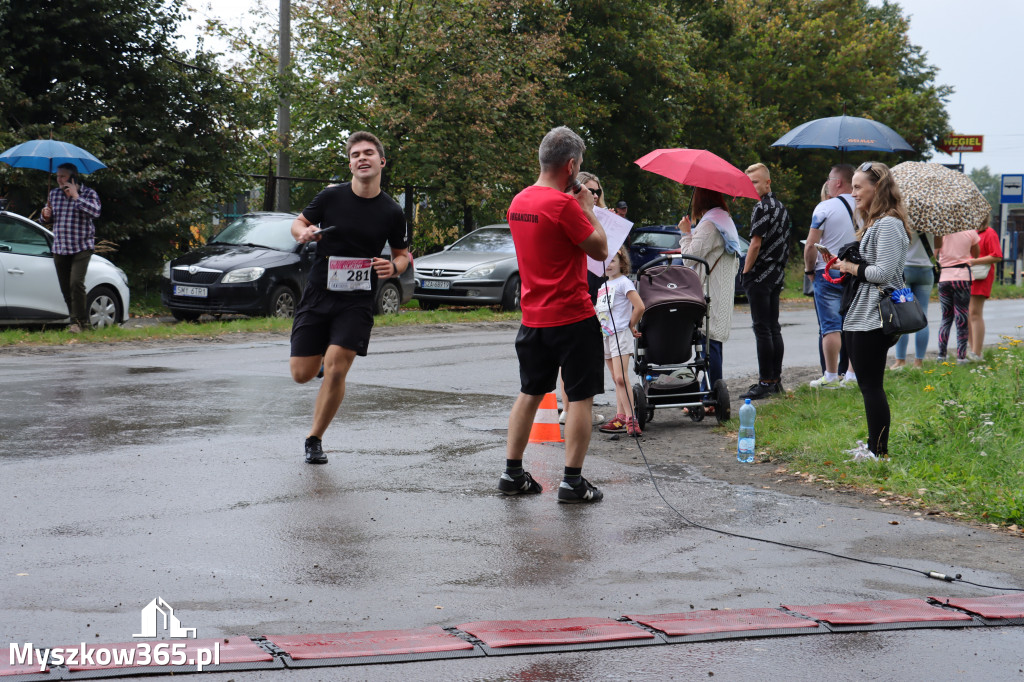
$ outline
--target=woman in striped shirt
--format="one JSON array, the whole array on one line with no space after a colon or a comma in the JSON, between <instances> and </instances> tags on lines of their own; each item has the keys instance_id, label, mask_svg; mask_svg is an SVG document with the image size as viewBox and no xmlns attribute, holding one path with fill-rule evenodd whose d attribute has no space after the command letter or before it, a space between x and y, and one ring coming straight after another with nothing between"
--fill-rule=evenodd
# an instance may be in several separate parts
<instances>
[{"instance_id":1,"label":"woman in striped shirt","mask_svg":"<svg viewBox=\"0 0 1024 682\"><path fill-rule=\"evenodd\" d=\"M883 382L887 352L899 337L883 334L878 304L880 290L904 288L903 274L909 243L909 230L906 210L900 192L888 167L879 162L868 162L860 165L853 178L853 193L863 225L856 234L860 242L860 253L866 264L860 265L840 260L839 271L858 280L858 288L843 323L844 338L851 362L856 372L865 407L868 430L867 447L852 452L854 461L888 456L888 439L891 417Z\"/></svg>"}]
</instances>

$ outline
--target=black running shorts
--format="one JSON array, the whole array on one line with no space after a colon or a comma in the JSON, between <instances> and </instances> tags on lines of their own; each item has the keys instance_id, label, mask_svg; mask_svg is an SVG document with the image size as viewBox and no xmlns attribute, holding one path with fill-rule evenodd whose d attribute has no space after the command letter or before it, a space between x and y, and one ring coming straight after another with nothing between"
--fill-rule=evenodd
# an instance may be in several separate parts
<instances>
[{"instance_id":1,"label":"black running shorts","mask_svg":"<svg viewBox=\"0 0 1024 682\"><path fill-rule=\"evenodd\" d=\"M328 345L337 345L356 352L360 356L366 356L373 323L373 297L363 296L340 295L314 286L307 286L296 310L291 337L291 357L307 357L325 354Z\"/></svg>"},{"instance_id":2,"label":"black running shorts","mask_svg":"<svg viewBox=\"0 0 1024 682\"><path fill-rule=\"evenodd\" d=\"M604 356L601 330L596 315L579 322L563 326L539 328L521 326L515 344L520 366L521 392L528 395L542 395L554 391L560 367L566 393L570 402L580 401L604 392Z\"/></svg>"}]
</instances>

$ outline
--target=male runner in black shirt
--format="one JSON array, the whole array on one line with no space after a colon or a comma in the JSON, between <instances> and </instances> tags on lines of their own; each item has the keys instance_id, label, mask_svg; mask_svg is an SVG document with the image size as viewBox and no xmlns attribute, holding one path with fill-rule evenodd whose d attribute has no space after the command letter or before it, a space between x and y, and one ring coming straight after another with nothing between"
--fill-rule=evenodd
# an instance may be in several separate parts
<instances>
[{"instance_id":1,"label":"male runner in black shirt","mask_svg":"<svg viewBox=\"0 0 1024 682\"><path fill-rule=\"evenodd\" d=\"M328 460L322 449L321 439L344 399L346 377L356 355L365 356L373 323L373 293L378 277L387 279L403 272L411 264L408 250L410 235L400 206L381 189L381 172L386 162L382 143L371 133L360 131L351 135L346 144L352 181L328 187L319 193L290 226L293 237L300 243L317 242L316 259L305 290L296 311L292 330L290 368L293 379L301 384L317 376L322 363L325 375L315 405L312 427L305 442L305 462L312 464L326 464ZM391 244L392 260L379 257L386 242Z\"/></svg>"}]
</instances>

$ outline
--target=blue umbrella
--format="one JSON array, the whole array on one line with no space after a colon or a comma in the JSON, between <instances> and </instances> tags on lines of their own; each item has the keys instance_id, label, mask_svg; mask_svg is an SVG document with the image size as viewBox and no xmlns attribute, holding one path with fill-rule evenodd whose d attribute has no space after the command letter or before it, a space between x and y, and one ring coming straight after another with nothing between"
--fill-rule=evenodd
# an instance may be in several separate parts
<instances>
[{"instance_id":1,"label":"blue umbrella","mask_svg":"<svg viewBox=\"0 0 1024 682\"><path fill-rule=\"evenodd\" d=\"M843 151L874 151L893 152L914 150L901 136L884 124L868 119L843 115L809 121L791 130L771 145L775 147L836 149Z\"/></svg>"},{"instance_id":2,"label":"blue umbrella","mask_svg":"<svg viewBox=\"0 0 1024 682\"><path fill-rule=\"evenodd\" d=\"M81 174L89 173L107 167L90 153L74 145L54 140L35 140L20 144L0 154L0 161L17 168L29 168L51 172L55 172L58 166L65 163L73 163Z\"/></svg>"}]
</instances>

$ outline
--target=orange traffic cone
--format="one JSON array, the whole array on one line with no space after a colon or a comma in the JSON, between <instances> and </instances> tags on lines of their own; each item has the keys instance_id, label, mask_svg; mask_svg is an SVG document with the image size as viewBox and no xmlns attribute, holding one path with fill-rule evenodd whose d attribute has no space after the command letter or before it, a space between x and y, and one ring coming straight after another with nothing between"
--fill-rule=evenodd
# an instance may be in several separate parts
<instances>
[{"instance_id":1,"label":"orange traffic cone","mask_svg":"<svg viewBox=\"0 0 1024 682\"><path fill-rule=\"evenodd\" d=\"M555 393L547 393L542 400L539 407L529 437L529 443L560 442L564 442L560 432L558 419L557 399Z\"/></svg>"}]
</instances>

